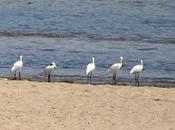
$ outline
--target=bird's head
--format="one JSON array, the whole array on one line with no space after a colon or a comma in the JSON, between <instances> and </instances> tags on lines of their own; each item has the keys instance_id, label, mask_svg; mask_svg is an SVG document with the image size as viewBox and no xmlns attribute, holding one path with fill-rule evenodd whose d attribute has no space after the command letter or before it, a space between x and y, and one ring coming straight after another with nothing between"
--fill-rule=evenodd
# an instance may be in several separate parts
<instances>
[{"instance_id":1,"label":"bird's head","mask_svg":"<svg viewBox=\"0 0 175 130\"><path fill-rule=\"evenodd\" d=\"M92 58L92 62L94 63L95 62L95 58L93 56Z\"/></svg>"},{"instance_id":2,"label":"bird's head","mask_svg":"<svg viewBox=\"0 0 175 130\"><path fill-rule=\"evenodd\" d=\"M141 60L141 64L143 67L143 60Z\"/></svg>"},{"instance_id":3,"label":"bird's head","mask_svg":"<svg viewBox=\"0 0 175 130\"><path fill-rule=\"evenodd\" d=\"M57 68L56 64L54 63L56 62L52 62L52 66L54 66L54 68Z\"/></svg>"},{"instance_id":4,"label":"bird's head","mask_svg":"<svg viewBox=\"0 0 175 130\"><path fill-rule=\"evenodd\" d=\"M23 60L23 56L21 54L20 56L20 60L22 61Z\"/></svg>"}]
</instances>

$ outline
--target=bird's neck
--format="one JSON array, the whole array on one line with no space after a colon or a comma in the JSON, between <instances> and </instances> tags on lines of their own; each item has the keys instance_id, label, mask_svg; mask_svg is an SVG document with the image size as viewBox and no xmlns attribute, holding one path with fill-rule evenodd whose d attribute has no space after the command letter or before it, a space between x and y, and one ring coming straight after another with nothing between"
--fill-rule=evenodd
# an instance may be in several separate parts
<instances>
[{"instance_id":1,"label":"bird's neck","mask_svg":"<svg viewBox=\"0 0 175 130\"><path fill-rule=\"evenodd\" d=\"M122 66L123 63L123 60L121 58L120 62Z\"/></svg>"},{"instance_id":2,"label":"bird's neck","mask_svg":"<svg viewBox=\"0 0 175 130\"><path fill-rule=\"evenodd\" d=\"M23 60L21 56L20 59L21 62Z\"/></svg>"},{"instance_id":3,"label":"bird's neck","mask_svg":"<svg viewBox=\"0 0 175 130\"><path fill-rule=\"evenodd\" d=\"M143 64L143 61L141 61L141 66L145 66Z\"/></svg>"},{"instance_id":4,"label":"bird's neck","mask_svg":"<svg viewBox=\"0 0 175 130\"><path fill-rule=\"evenodd\" d=\"M93 58L92 63L95 64L95 60Z\"/></svg>"}]
</instances>

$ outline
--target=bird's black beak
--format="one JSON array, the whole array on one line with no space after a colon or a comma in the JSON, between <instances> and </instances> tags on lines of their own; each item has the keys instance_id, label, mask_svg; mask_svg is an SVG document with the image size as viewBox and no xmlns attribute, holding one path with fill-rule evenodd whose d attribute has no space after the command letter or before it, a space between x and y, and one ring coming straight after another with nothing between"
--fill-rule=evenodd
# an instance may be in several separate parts
<instances>
[{"instance_id":1,"label":"bird's black beak","mask_svg":"<svg viewBox=\"0 0 175 130\"><path fill-rule=\"evenodd\" d=\"M124 63L123 65L122 63L122 67L125 67Z\"/></svg>"},{"instance_id":2,"label":"bird's black beak","mask_svg":"<svg viewBox=\"0 0 175 130\"><path fill-rule=\"evenodd\" d=\"M122 67L125 68L127 67L127 64L122 64Z\"/></svg>"}]
</instances>

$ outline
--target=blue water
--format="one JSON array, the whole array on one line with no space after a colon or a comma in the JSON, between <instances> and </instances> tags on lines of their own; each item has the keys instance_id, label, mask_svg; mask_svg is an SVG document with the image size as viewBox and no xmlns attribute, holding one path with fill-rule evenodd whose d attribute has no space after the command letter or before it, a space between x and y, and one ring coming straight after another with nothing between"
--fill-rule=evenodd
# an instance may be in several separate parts
<instances>
[{"instance_id":1,"label":"blue water","mask_svg":"<svg viewBox=\"0 0 175 130\"><path fill-rule=\"evenodd\" d=\"M85 79L85 68L92 56L96 57L96 70L94 74L96 82L110 82L110 76L106 71L107 69L112 63L119 62L119 57L123 55L124 59L125 67L119 72L118 77L119 83L132 82L133 78L134 77L129 75L130 69L135 65L140 63L140 59L144 59L144 65L145 69L141 76L141 82L146 84L175 83L175 15L174 11L175 5L175 0L107 0L76 0L72 1L68 0L12 0L0 0L0 76L11 76L10 69L14 62L18 59L21 54L24 56L24 65L23 74L25 77L36 78L46 80L41 74L46 65L53 61L58 65L58 69L53 73L54 80L78 80L84 83Z\"/></svg>"}]
</instances>

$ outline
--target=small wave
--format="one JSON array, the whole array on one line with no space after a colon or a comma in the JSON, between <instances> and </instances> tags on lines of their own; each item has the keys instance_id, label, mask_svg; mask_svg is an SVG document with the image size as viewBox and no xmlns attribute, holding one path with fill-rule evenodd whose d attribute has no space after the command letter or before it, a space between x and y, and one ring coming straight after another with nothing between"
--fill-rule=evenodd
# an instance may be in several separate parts
<instances>
[{"instance_id":1,"label":"small wave","mask_svg":"<svg viewBox=\"0 0 175 130\"><path fill-rule=\"evenodd\" d=\"M56 34L52 34L54 33L50 34L43 33L37 32L30 32L32 33L28 32L0 32L0 36L13 37L28 36L39 36L51 38L63 38L67 35Z\"/></svg>"},{"instance_id":2,"label":"small wave","mask_svg":"<svg viewBox=\"0 0 175 130\"><path fill-rule=\"evenodd\" d=\"M175 44L175 38L164 38L163 40L169 43Z\"/></svg>"},{"instance_id":3,"label":"small wave","mask_svg":"<svg viewBox=\"0 0 175 130\"><path fill-rule=\"evenodd\" d=\"M122 35L115 34L112 36L113 35L107 36L105 36L97 34L90 34L85 32L81 32L77 33L78 32L73 32L65 34L50 33L34 32L12 32L2 31L4 32L0 32L0 37L4 36L5 37L23 37L21 36L29 37L33 36L34 37L38 37L55 38L87 38L92 40L101 41L113 41L126 42L135 41L133 42L140 41L141 41L153 43L175 43L175 38L157 38L144 36L140 34ZM151 50L153 49L149 49L147 50Z\"/></svg>"},{"instance_id":4,"label":"small wave","mask_svg":"<svg viewBox=\"0 0 175 130\"><path fill-rule=\"evenodd\" d=\"M151 50L155 51L153 50L158 50L158 48L142 48L137 50L144 51L153 51Z\"/></svg>"},{"instance_id":5,"label":"small wave","mask_svg":"<svg viewBox=\"0 0 175 130\"><path fill-rule=\"evenodd\" d=\"M55 49L43 49L40 51L45 51L49 52L56 51Z\"/></svg>"},{"instance_id":6,"label":"small wave","mask_svg":"<svg viewBox=\"0 0 175 130\"><path fill-rule=\"evenodd\" d=\"M63 34L51 33L33 32L9 32L3 31L5 32L0 32L0 36L12 37L29 36L38 36L50 38L63 38L76 37L74 38L80 37L81 39L81 37L95 40L108 41L139 41L145 38L143 37L145 36L143 36L139 34L135 34L131 36L132 35L128 36L103 36L96 34L89 34L84 32L76 33L72 32L72 33Z\"/></svg>"}]
</instances>

